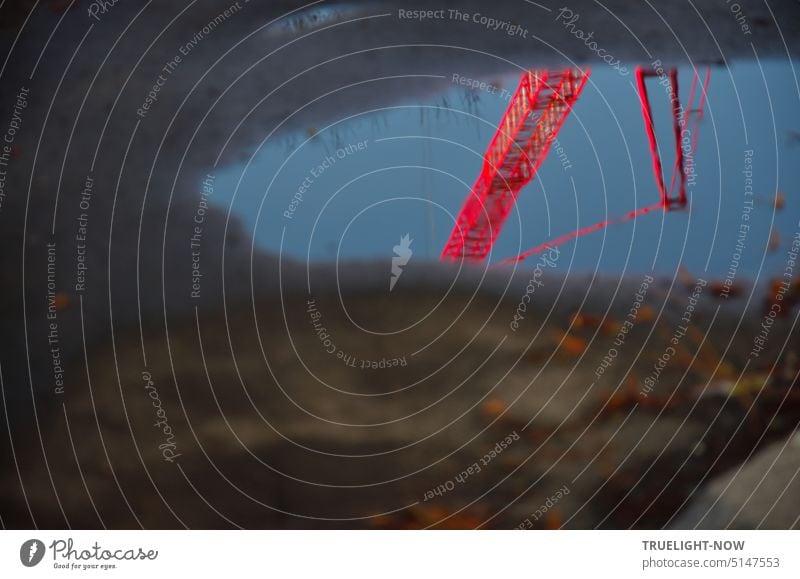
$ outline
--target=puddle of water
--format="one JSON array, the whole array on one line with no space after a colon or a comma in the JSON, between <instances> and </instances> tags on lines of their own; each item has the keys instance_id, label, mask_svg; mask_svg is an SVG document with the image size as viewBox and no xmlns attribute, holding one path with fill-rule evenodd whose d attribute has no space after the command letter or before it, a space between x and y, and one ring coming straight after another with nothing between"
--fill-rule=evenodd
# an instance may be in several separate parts
<instances>
[{"instance_id":1,"label":"puddle of water","mask_svg":"<svg viewBox=\"0 0 800 579\"><path fill-rule=\"evenodd\" d=\"M282 138L259 149L248 166L231 167L219 174L215 202L230 208L241 219L260 247L301 260L386 258L402 236L409 233L416 256L436 260L452 228L453 221L480 170L483 154L508 103L507 91L514 91L516 79L511 77L468 92L454 83L452 91L435 99L363 113L358 118L326 127L309 127L306 133ZM782 245L765 256L765 271L782 272L787 246L798 229L800 174L795 168L800 158L800 142L791 135L800 129L792 67L784 62L740 63L730 69L713 68L706 109L694 161L697 179L689 188L690 209L682 212L654 212L567 243L562 249L562 261L576 270L673 272L681 263L694 272L722 276L729 270L744 223L748 227L738 271L755 275L769 242L772 220ZM535 179L523 190L494 248L492 262L509 257L561 235L659 200L633 76L626 77L598 66ZM671 168L673 144L668 98L655 81L648 85L664 166ZM753 212L744 219L746 174L752 159ZM681 97L686 101L692 76L691 68L680 69ZM778 188L786 193L786 209L775 213L771 199Z\"/></svg>"}]
</instances>

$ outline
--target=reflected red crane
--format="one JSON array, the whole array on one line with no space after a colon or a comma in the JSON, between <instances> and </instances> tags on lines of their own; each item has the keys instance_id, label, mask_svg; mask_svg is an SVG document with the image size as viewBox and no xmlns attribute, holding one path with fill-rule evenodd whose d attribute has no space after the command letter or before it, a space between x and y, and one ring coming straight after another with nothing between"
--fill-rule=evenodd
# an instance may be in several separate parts
<instances>
[{"instance_id":1,"label":"reflected red crane","mask_svg":"<svg viewBox=\"0 0 800 579\"><path fill-rule=\"evenodd\" d=\"M528 71L524 73L484 157L483 168L458 216L450 237L441 255L442 259L456 260L461 259L483 260L491 249L521 189L532 180L573 105L579 96L589 75L588 71L570 69L559 73L544 71Z\"/></svg>"},{"instance_id":2,"label":"reflected red crane","mask_svg":"<svg viewBox=\"0 0 800 579\"><path fill-rule=\"evenodd\" d=\"M484 260L490 251L522 188L534 178L552 143L581 93L589 75L589 70L570 69L560 72L528 71L524 73L484 157L483 167L458 216L454 227L441 255L442 260ZM695 70L686 110L682 107L679 99L677 68L659 72L637 67L636 77L643 118L653 161L653 170L661 198L658 203L635 209L620 217L606 220L562 235L500 263L518 262L529 256L613 224L624 222L657 209L669 210L685 208L687 204L686 185L687 170L686 165L687 153L693 157L697 142L697 128L702 118L710 75L707 68L698 107L692 109L699 78ZM649 77L660 77L670 99L675 141L675 160L669 190L665 185L662 164L657 144L652 112L645 80ZM689 127L691 113L696 113L693 127ZM673 195L677 182L679 191ZM685 138L691 143L686 147Z\"/></svg>"}]
</instances>

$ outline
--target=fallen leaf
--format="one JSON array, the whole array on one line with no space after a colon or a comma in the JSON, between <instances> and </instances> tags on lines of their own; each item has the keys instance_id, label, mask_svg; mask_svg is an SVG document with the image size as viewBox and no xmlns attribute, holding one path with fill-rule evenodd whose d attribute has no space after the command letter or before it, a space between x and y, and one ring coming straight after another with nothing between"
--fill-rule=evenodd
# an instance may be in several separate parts
<instances>
[{"instance_id":1,"label":"fallen leaf","mask_svg":"<svg viewBox=\"0 0 800 579\"><path fill-rule=\"evenodd\" d=\"M481 413L485 418L493 420L503 414L507 407L503 401L496 399L490 399L484 402L481 408Z\"/></svg>"},{"instance_id":2,"label":"fallen leaf","mask_svg":"<svg viewBox=\"0 0 800 579\"><path fill-rule=\"evenodd\" d=\"M603 322L600 329L603 334L607 336L617 335L619 333L622 326L618 321L610 318L606 318Z\"/></svg>"},{"instance_id":3,"label":"fallen leaf","mask_svg":"<svg viewBox=\"0 0 800 579\"><path fill-rule=\"evenodd\" d=\"M572 356L576 356L579 355L585 351L588 345L585 339L575 336L566 335L562 338L561 345L561 349L566 353Z\"/></svg>"},{"instance_id":4,"label":"fallen leaf","mask_svg":"<svg viewBox=\"0 0 800 579\"><path fill-rule=\"evenodd\" d=\"M689 288L693 288L695 286L696 282L695 278L689 271L685 266L680 266L678 273L678 278L680 282L684 285Z\"/></svg>"},{"instance_id":5,"label":"fallen leaf","mask_svg":"<svg viewBox=\"0 0 800 579\"><path fill-rule=\"evenodd\" d=\"M740 295L742 291L739 285L735 283L733 283L727 286L724 283L717 280L712 280L708 285L710 294L716 297L721 297L725 295L732 298Z\"/></svg>"},{"instance_id":6,"label":"fallen leaf","mask_svg":"<svg viewBox=\"0 0 800 579\"><path fill-rule=\"evenodd\" d=\"M654 307L647 305L640 307L638 314L638 319L645 322L652 321L656 316L656 312Z\"/></svg>"},{"instance_id":7,"label":"fallen leaf","mask_svg":"<svg viewBox=\"0 0 800 579\"><path fill-rule=\"evenodd\" d=\"M601 324L602 320L600 316L579 312L574 312L570 317L570 322L573 328L580 329L585 329L596 328Z\"/></svg>"},{"instance_id":8,"label":"fallen leaf","mask_svg":"<svg viewBox=\"0 0 800 579\"><path fill-rule=\"evenodd\" d=\"M770 235L767 247L768 251L773 251L777 250L780 246L780 235L777 230L773 230Z\"/></svg>"},{"instance_id":9,"label":"fallen leaf","mask_svg":"<svg viewBox=\"0 0 800 579\"><path fill-rule=\"evenodd\" d=\"M70 299L68 295L64 293L57 293L54 300L54 304L57 312L61 312L67 308L70 302Z\"/></svg>"},{"instance_id":10,"label":"fallen leaf","mask_svg":"<svg viewBox=\"0 0 800 579\"><path fill-rule=\"evenodd\" d=\"M563 517L559 509L554 508L545 514L544 520L545 528L549 530L556 530L560 529L564 522Z\"/></svg>"}]
</instances>

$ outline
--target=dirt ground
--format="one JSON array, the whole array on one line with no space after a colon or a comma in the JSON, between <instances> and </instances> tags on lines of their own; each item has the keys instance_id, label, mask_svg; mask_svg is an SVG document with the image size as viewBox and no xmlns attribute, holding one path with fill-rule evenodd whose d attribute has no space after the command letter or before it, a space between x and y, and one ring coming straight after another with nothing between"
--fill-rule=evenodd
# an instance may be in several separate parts
<instances>
[{"instance_id":1,"label":"dirt ground","mask_svg":"<svg viewBox=\"0 0 800 579\"><path fill-rule=\"evenodd\" d=\"M467 283L448 293L445 286L391 293L381 290L315 294L305 299L267 299L171 321L166 334L143 332L146 367L140 337L132 333L110 344L94 344L87 362L92 377L68 382L63 406L40 415L49 469L20 460L28 504L39 526L112 527L191 527L518 528L651 528L689 524L681 515L718 475L737 478L731 471L777 440L784 458L797 457L798 446L783 444L800 420L796 335L787 333L791 319L779 320L773 339L756 365L745 365L759 319L743 318L738 335L729 326L736 304L722 306L711 293L702 297L690 332L683 337L649 393L642 386L659 362L694 288L671 288L669 280L655 280L648 288L630 333L619 333L643 280L624 281L607 313L610 281L596 279L582 304L558 296L564 280L553 276L516 332L510 330L519 283L513 282L506 297L493 292L469 292ZM783 477L783 487L758 491L775 497L761 527L786 527L785 512L795 513L798 483ZM366 335L351 325L347 315L375 332L390 332L419 321L411 331L389 336ZM3 514L6 524L26 520L25 500ZM37 454L37 440L16 443L21 457ZM315 311L335 349L333 354L313 326ZM170 427L170 441L156 424L160 407ZM7 471L3 486L6 501L17 474ZM362 368L363 361L393 363L395 367ZM714 524L736 525L720 516ZM604 366L612 347L618 354ZM758 479L744 484L755 492Z\"/></svg>"}]
</instances>

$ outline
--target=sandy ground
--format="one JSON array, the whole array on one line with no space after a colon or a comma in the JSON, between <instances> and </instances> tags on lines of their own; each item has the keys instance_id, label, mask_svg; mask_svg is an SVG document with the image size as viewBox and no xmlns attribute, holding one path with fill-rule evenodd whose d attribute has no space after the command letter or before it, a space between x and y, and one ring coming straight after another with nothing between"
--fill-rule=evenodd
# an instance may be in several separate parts
<instances>
[{"instance_id":1,"label":"sandy ground","mask_svg":"<svg viewBox=\"0 0 800 579\"><path fill-rule=\"evenodd\" d=\"M641 397L641 384L664 349L687 300L685 284L661 279L647 295L653 318L636 322L635 338L646 345L638 356L629 338L623 360L597 380L594 375L616 334L607 323L570 330L571 315L580 309L620 324L642 279L569 279L558 299L559 280L550 281L522 330L511 332L508 326L530 275L461 273L451 294L445 291L456 274L431 265L409 273L414 291L387 294L385 264L347 264L340 274L348 308L372 328L391 328L424 318L413 331L385 339L355 331L340 309L334 268L317 265L312 274L319 309L341 348L364 360L396 359L432 342L405 367L354 370L326 353L310 323L303 267L256 251L236 220L214 210L205 216L202 297L191 300L191 234L202 174L250 156L260 143L370 107L438 93L454 72L493 77L523 67L600 63L586 46L553 24L553 13L523 2L494 2L493 17L527 26L530 42L479 29L472 22L403 22L394 3L335 4L340 18L320 23L301 19L263 29L264 23L302 5L294 2L253 3L197 44L169 76L150 112L136 115L165 65L229 4L200 0L179 17L182 5L119 3L96 22L83 11L50 1L26 19L29 2L5 2L0 37L5 55L0 118L9 119L21 88L30 91L9 168L0 215L3 347L0 355L5 419L0 515L5 526L363 526L610 527L692 525L692 510L678 520L693 494L724 495L705 522L752 521L765 512L764 526L791 527L781 507L729 514L721 508L744 504L755 483L742 472L744 491L728 502L735 485L706 484L775 440L766 452L797 457L797 445L783 444L798 422L791 316L780 320L758 365L744 367L768 289L761 286L721 307L706 293L703 318L695 320L708 345L689 335L651 396ZM692 19L680 2L653 8L623 1L600 5L582 0L572 6L584 30L616 30L602 39L607 50L627 62L687 60L720 63L739 58L796 56L800 26L795 3L740 2L753 32L747 36L723 2L700 2ZM77 223L87 176L95 183L88 215L87 286L77 291ZM180 458L164 461L163 431L153 427L154 389L171 425ZM54 383L49 324L56 323L64 370L64 392ZM519 437L463 482L451 482L513 432ZM797 498L797 480L783 475L758 496ZM56 303L47 301L48 244L54 244ZM750 385L730 396L730 383L744 369ZM445 7L487 12L482 2L449 2ZM154 385L144 389L143 371Z\"/></svg>"},{"instance_id":2,"label":"sandy ground","mask_svg":"<svg viewBox=\"0 0 800 579\"><path fill-rule=\"evenodd\" d=\"M603 366L642 282L624 282L612 301L610 280L595 279L582 305L559 296L564 280L550 277L517 331L510 330L520 286L513 282L505 298L499 290L474 293L461 281L453 292L429 282L428 291L418 291L426 272L420 268L415 289L389 294L386 290L342 288L342 295L313 291L314 309L299 294L282 300L259 299L250 307L208 312L171 323L167 333L144 331L144 351L138 334L119 338L111 345L91 347L91 385L81 379L69 381L63 406L40 415L52 479L41 464L23 463L26 496L37 524L50 527L85 526L401 527L567 528L692 526L697 514L676 515L703 489L701 510L723 483L705 484L721 472L750 490L742 497L724 495L736 506L755 511L735 516L719 501L704 520L710 525L793 527L798 483L784 467L767 483L730 470L774 440L768 456L792 463L798 446L783 444L800 417L797 387L797 337L788 335L790 320L779 320L772 343L754 367L732 362L747 359L759 319L744 317L737 337L728 323L744 300L721 306L711 295L703 296L692 325L653 388L645 393L644 379L653 372L691 297L691 288L670 288L670 280L654 281L614 361ZM350 316L376 332L390 332L419 321L414 330L380 338L355 330L341 306ZM4 510L5 521L23 521L29 513L23 500ZM327 335L345 357L337 357L313 329L317 311ZM388 362L404 359L407 366L361 368L362 361ZM162 408L173 437L167 440L152 401ZM21 456L36 454L37 444L21 443ZM377 264L361 269L385 273ZM746 495L757 490L761 504Z\"/></svg>"}]
</instances>

